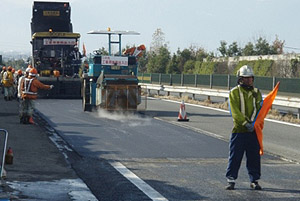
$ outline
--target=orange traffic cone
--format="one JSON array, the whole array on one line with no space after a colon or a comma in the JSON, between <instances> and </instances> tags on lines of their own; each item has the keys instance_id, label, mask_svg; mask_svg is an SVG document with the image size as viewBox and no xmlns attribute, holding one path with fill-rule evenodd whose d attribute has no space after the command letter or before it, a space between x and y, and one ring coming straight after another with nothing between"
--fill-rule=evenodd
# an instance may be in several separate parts
<instances>
[{"instance_id":1,"label":"orange traffic cone","mask_svg":"<svg viewBox=\"0 0 300 201\"><path fill-rule=\"evenodd\" d=\"M13 151L11 147L8 148L10 149L8 149L6 154L5 157L5 164L13 164Z\"/></svg>"},{"instance_id":2,"label":"orange traffic cone","mask_svg":"<svg viewBox=\"0 0 300 201\"><path fill-rule=\"evenodd\" d=\"M182 103L181 103L178 117L178 121L189 121L189 119L187 119L187 115L185 111L185 105L183 100L182 99Z\"/></svg>"}]
</instances>

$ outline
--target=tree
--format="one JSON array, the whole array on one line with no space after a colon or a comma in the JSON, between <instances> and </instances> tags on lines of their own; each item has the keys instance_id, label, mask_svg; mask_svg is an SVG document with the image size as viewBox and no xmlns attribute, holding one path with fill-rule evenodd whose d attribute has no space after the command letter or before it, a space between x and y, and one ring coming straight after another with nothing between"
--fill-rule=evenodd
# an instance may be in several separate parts
<instances>
[{"instance_id":1,"label":"tree","mask_svg":"<svg viewBox=\"0 0 300 201\"><path fill-rule=\"evenodd\" d=\"M256 55L266 55L270 54L270 46L266 39L261 37L260 36L256 42L255 47L255 51Z\"/></svg>"},{"instance_id":2,"label":"tree","mask_svg":"<svg viewBox=\"0 0 300 201\"><path fill-rule=\"evenodd\" d=\"M184 65L184 69L183 73L192 74L194 73L195 67L195 60L189 60L187 61L186 61Z\"/></svg>"},{"instance_id":3,"label":"tree","mask_svg":"<svg viewBox=\"0 0 300 201\"><path fill-rule=\"evenodd\" d=\"M165 35L162 30L163 29L159 28L153 33L152 37L152 41L150 47L150 51L153 52L158 53L158 52L161 47L166 47L167 49L167 43L165 41Z\"/></svg>"},{"instance_id":4,"label":"tree","mask_svg":"<svg viewBox=\"0 0 300 201\"><path fill-rule=\"evenodd\" d=\"M207 58L210 54L205 51L203 48L198 48L195 53L195 60L197 61L201 61L202 63L203 59ZM212 56L214 54L212 53L211 53Z\"/></svg>"},{"instance_id":5,"label":"tree","mask_svg":"<svg viewBox=\"0 0 300 201\"><path fill-rule=\"evenodd\" d=\"M178 56L178 68L180 73L181 73L185 70L184 69L185 62L192 59L192 55L193 55L191 50L189 49L185 49L182 51L178 50L177 52Z\"/></svg>"},{"instance_id":6,"label":"tree","mask_svg":"<svg viewBox=\"0 0 300 201\"><path fill-rule=\"evenodd\" d=\"M220 45L221 45L218 49L218 50L221 54L223 57L227 56L227 49L226 45L227 47L227 42L225 41L220 41Z\"/></svg>"},{"instance_id":7,"label":"tree","mask_svg":"<svg viewBox=\"0 0 300 201\"><path fill-rule=\"evenodd\" d=\"M145 73L147 70L148 57L148 53L149 52L145 51L142 56L138 58L138 64L139 72Z\"/></svg>"},{"instance_id":8,"label":"tree","mask_svg":"<svg viewBox=\"0 0 300 201\"><path fill-rule=\"evenodd\" d=\"M170 61L167 66L166 71L167 74L181 73L180 72L178 68L178 58L176 54L173 54L173 55Z\"/></svg>"},{"instance_id":9,"label":"tree","mask_svg":"<svg viewBox=\"0 0 300 201\"><path fill-rule=\"evenodd\" d=\"M248 42L242 50L242 55L244 56L248 56L255 55L255 52L253 43L249 42Z\"/></svg>"},{"instance_id":10,"label":"tree","mask_svg":"<svg viewBox=\"0 0 300 201\"><path fill-rule=\"evenodd\" d=\"M149 61L147 67L147 72L152 73L166 73L166 68L170 60L170 54L169 50L165 47L160 47L157 55L155 52L151 52L149 55Z\"/></svg>"},{"instance_id":11,"label":"tree","mask_svg":"<svg viewBox=\"0 0 300 201\"><path fill-rule=\"evenodd\" d=\"M272 45L271 50L273 54L283 54L283 48L285 41L283 40L284 41L279 40L278 36L276 34L276 39L274 40Z\"/></svg>"},{"instance_id":12,"label":"tree","mask_svg":"<svg viewBox=\"0 0 300 201\"><path fill-rule=\"evenodd\" d=\"M238 46L237 42L232 42L234 43L230 44L228 49L227 50L227 56L233 57L231 56L241 56L241 51L239 47Z\"/></svg>"}]
</instances>

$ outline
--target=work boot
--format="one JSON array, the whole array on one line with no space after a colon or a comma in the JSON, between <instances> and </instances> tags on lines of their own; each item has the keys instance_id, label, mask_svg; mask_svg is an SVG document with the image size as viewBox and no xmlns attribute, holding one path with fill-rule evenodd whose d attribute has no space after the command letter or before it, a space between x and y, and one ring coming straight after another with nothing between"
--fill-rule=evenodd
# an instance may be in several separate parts
<instances>
[{"instance_id":1,"label":"work boot","mask_svg":"<svg viewBox=\"0 0 300 201\"><path fill-rule=\"evenodd\" d=\"M227 190L234 190L235 184L234 182L228 182L228 185L224 188Z\"/></svg>"},{"instance_id":2,"label":"work boot","mask_svg":"<svg viewBox=\"0 0 300 201\"><path fill-rule=\"evenodd\" d=\"M32 116L30 116L28 120L29 125L30 124L34 124L34 122Z\"/></svg>"},{"instance_id":3,"label":"work boot","mask_svg":"<svg viewBox=\"0 0 300 201\"><path fill-rule=\"evenodd\" d=\"M255 190L262 190L262 188L258 183L256 180L254 183L253 181L250 185L251 188Z\"/></svg>"},{"instance_id":4,"label":"work boot","mask_svg":"<svg viewBox=\"0 0 300 201\"><path fill-rule=\"evenodd\" d=\"M4 100L7 101L8 99L8 97L6 96L4 96Z\"/></svg>"}]
</instances>

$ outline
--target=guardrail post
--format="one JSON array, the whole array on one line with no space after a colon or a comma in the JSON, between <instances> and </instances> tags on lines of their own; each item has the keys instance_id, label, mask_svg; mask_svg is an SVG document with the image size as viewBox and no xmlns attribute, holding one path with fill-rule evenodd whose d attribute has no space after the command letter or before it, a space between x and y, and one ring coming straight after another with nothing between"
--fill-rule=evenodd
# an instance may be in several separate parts
<instances>
[{"instance_id":1,"label":"guardrail post","mask_svg":"<svg viewBox=\"0 0 300 201\"><path fill-rule=\"evenodd\" d=\"M196 73L195 75L195 87L197 87L197 81L198 77Z\"/></svg>"},{"instance_id":2,"label":"guardrail post","mask_svg":"<svg viewBox=\"0 0 300 201\"><path fill-rule=\"evenodd\" d=\"M144 73L142 73L142 81L141 79L142 83L146 83L144 81Z\"/></svg>"},{"instance_id":3,"label":"guardrail post","mask_svg":"<svg viewBox=\"0 0 300 201\"><path fill-rule=\"evenodd\" d=\"M182 72L181 77L181 86L185 85L184 84L184 76Z\"/></svg>"},{"instance_id":4,"label":"guardrail post","mask_svg":"<svg viewBox=\"0 0 300 201\"><path fill-rule=\"evenodd\" d=\"M152 85L152 73L150 73L150 82Z\"/></svg>"},{"instance_id":5,"label":"guardrail post","mask_svg":"<svg viewBox=\"0 0 300 201\"><path fill-rule=\"evenodd\" d=\"M214 75L210 74L210 89L212 89L213 83L213 76Z\"/></svg>"},{"instance_id":6,"label":"guardrail post","mask_svg":"<svg viewBox=\"0 0 300 201\"><path fill-rule=\"evenodd\" d=\"M172 86L172 74L170 74L170 86Z\"/></svg>"},{"instance_id":7,"label":"guardrail post","mask_svg":"<svg viewBox=\"0 0 300 201\"><path fill-rule=\"evenodd\" d=\"M273 78L272 89L274 89L276 80L276 77L274 75Z\"/></svg>"},{"instance_id":8,"label":"guardrail post","mask_svg":"<svg viewBox=\"0 0 300 201\"><path fill-rule=\"evenodd\" d=\"M300 108L298 108L298 111L297 118L300 119Z\"/></svg>"},{"instance_id":9,"label":"guardrail post","mask_svg":"<svg viewBox=\"0 0 300 201\"><path fill-rule=\"evenodd\" d=\"M195 94L192 94L192 100L195 100Z\"/></svg>"},{"instance_id":10,"label":"guardrail post","mask_svg":"<svg viewBox=\"0 0 300 201\"><path fill-rule=\"evenodd\" d=\"M227 87L228 85L228 90L230 90L230 75L228 73L228 80Z\"/></svg>"}]
</instances>

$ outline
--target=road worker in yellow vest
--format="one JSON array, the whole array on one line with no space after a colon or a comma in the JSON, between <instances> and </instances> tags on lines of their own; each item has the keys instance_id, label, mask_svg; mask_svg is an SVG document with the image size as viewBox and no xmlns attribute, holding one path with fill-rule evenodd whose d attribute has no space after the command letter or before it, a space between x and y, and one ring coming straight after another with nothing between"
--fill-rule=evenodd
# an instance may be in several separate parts
<instances>
[{"instance_id":1,"label":"road worker in yellow vest","mask_svg":"<svg viewBox=\"0 0 300 201\"><path fill-rule=\"evenodd\" d=\"M3 66L1 71L0 74L0 81L1 91L2 89L1 93L4 94L3 78L3 75L5 71L6 73L6 68L7 67Z\"/></svg>"},{"instance_id":2,"label":"road worker in yellow vest","mask_svg":"<svg viewBox=\"0 0 300 201\"><path fill-rule=\"evenodd\" d=\"M26 77L25 79L21 85L21 89L22 91L21 95L23 100L22 103L22 107L21 107L23 111L20 111L20 123L26 124L31 123L29 124L34 124L33 118L32 117L34 109L34 100L37 99L38 91L40 89L48 90L53 88L55 86L51 85L46 85L40 82L36 77L38 72L35 68L33 68L29 71L29 75L27 79Z\"/></svg>"},{"instance_id":3,"label":"road worker in yellow vest","mask_svg":"<svg viewBox=\"0 0 300 201\"><path fill-rule=\"evenodd\" d=\"M235 181L238 177L238 173L244 153L246 153L246 168L247 168L250 181L250 188L257 190L262 190L261 186L257 183L261 175L261 160L259 151L260 149L259 143L254 128L254 121L262 105L262 94L258 89L254 87L254 76L253 69L247 65L243 65L237 72L238 81L237 86L232 89L229 94L229 102L230 110L233 120L233 127L230 142L230 149L229 160L226 175L228 185L226 186L226 190L234 190L235 185Z\"/></svg>"},{"instance_id":4,"label":"road worker in yellow vest","mask_svg":"<svg viewBox=\"0 0 300 201\"><path fill-rule=\"evenodd\" d=\"M6 72L4 72L3 76L2 81L4 88L4 99L7 101L9 101L13 99L13 93L14 77L12 71L13 68L10 66L8 67Z\"/></svg>"}]
</instances>

